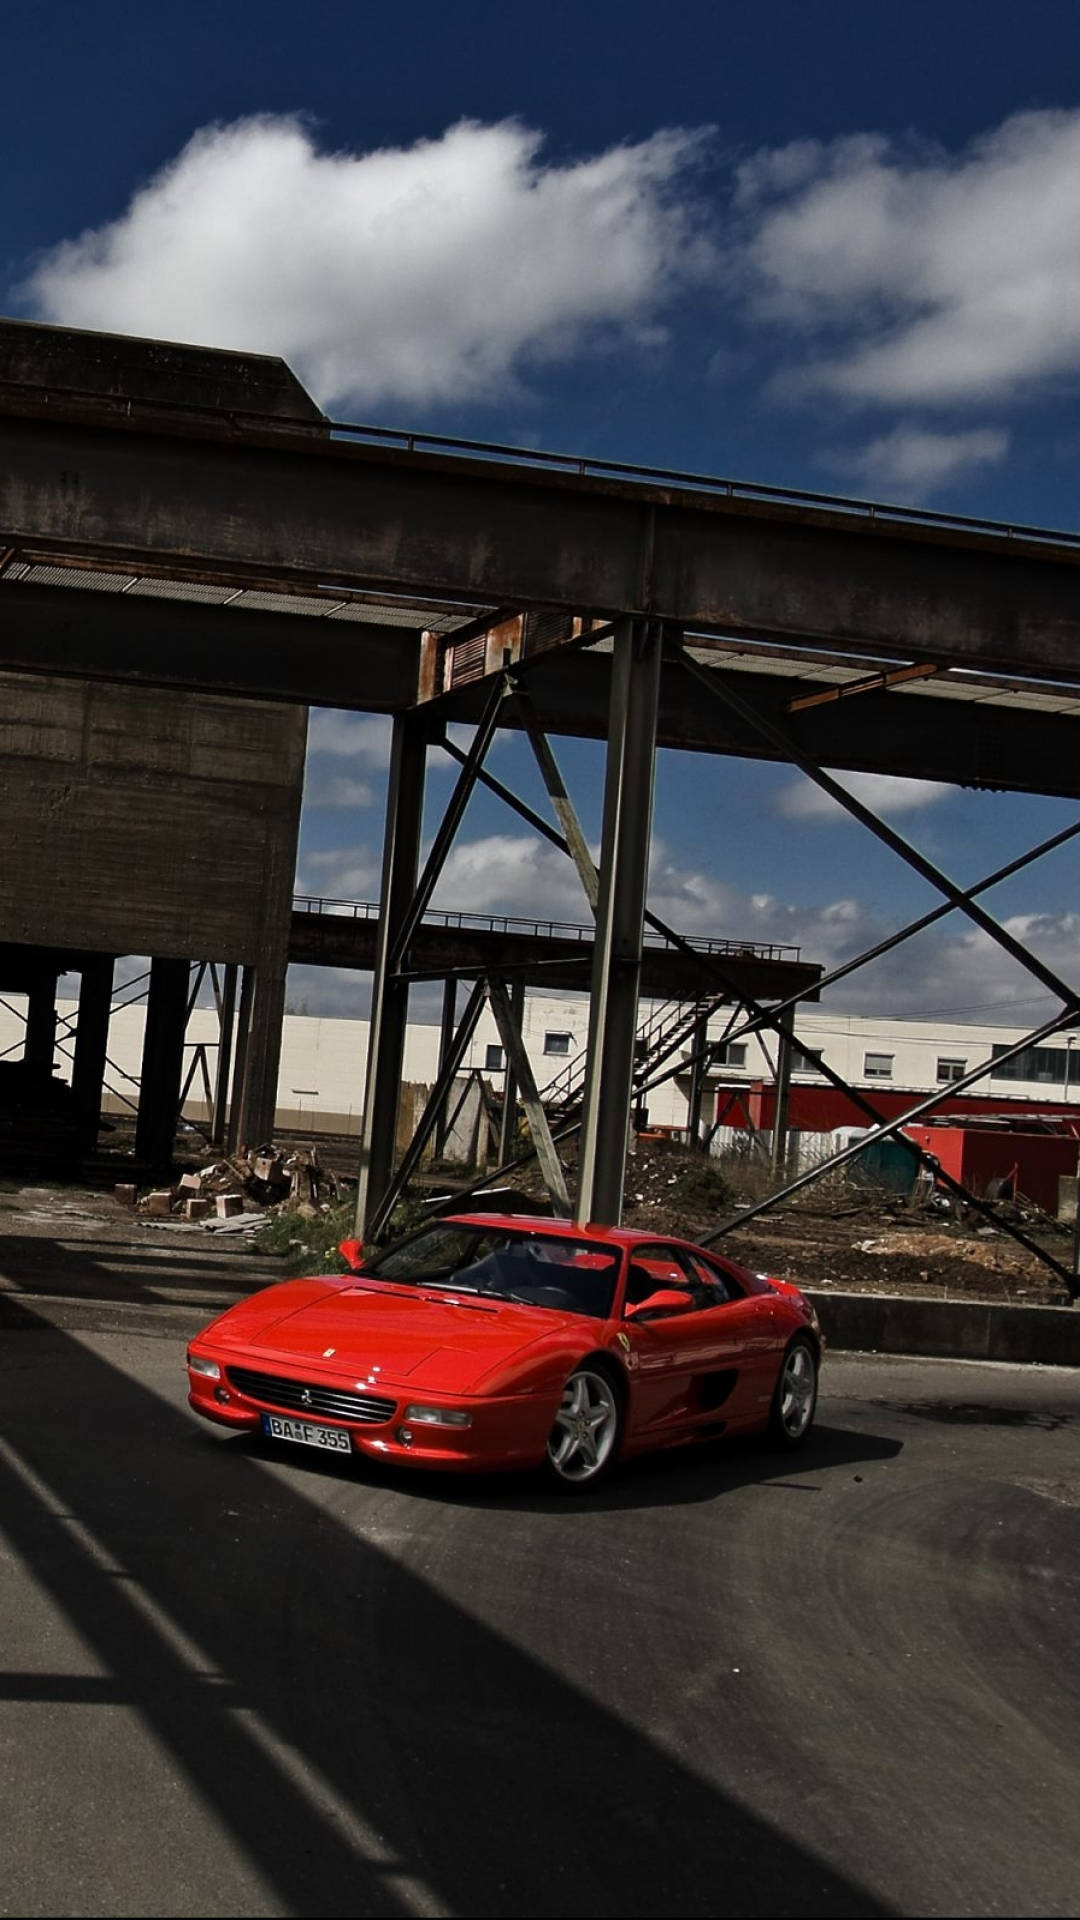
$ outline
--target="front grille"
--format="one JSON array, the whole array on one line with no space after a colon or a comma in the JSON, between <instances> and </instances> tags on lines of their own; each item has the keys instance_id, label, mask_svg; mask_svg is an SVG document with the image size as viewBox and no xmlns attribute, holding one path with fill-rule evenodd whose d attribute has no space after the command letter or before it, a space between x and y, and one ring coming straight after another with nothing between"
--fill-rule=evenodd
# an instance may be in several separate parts
<instances>
[{"instance_id":1,"label":"front grille","mask_svg":"<svg viewBox=\"0 0 1080 1920\"><path fill-rule=\"evenodd\" d=\"M245 1395L273 1406L304 1415L318 1414L352 1422L373 1424L385 1422L394 1414L396 1401L377 1396L358 1394L239 1367L228 1367L225 1372L229 1382Z\"/></svg>"}]
</instances>

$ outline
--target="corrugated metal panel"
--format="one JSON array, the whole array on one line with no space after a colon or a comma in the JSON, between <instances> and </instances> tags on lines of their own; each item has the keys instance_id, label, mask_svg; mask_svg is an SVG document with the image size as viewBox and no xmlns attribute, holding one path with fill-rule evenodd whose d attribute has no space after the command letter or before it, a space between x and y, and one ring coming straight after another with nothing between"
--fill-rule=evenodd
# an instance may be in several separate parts
<instances>
[{"instance_id":1,"label":"corrugated metal panel","mask_svg":"<svg viewBox=\"0 0 1080 1920\"><path fill-rule=\"evenodd\" d=\"M451 650L449 657L450 672L449 685L453 688L480 678L483 674L486 656L486 635L482 633L472 637Z\"/></svg>"},{"instance_id":2,"label":"corrugated metal panel","mask_svg":"<svg viewBox=\"0 0 1080 1920\"><path fill-rule=\"evenodd\" d=\"M293 615L324 616L332 609L341 606L342 602L314 596L277 594L260 590L244 590L231 604L239 608L262 612L281 613Z\"/></svg>"},{"instance_id":3,"label":"corrugated metal panel","mask_svg":"<svg viewBox=\"0 0 1080 1920\"><path fill-rule=\"evenodd\" d=\"M540 611L526 614L524 619L521 651L523 657L536 654L563 643L572 638L574 629L574 616L561 611Z\"/></svg>"},{"instance_id":4,"label":"corrugated metal panel","mask_svg":"<svg viewBox=\"0 0 1080 1920\"><path fill-rule=\"evenodd\" d=\"M129 571L125 572L63 567L57 565L37 564L28 568L22 578L27 584L67 587L75 587L79 589L118 593L133 585L138 576Z\"/></svg>"},{"instance_id":5,"label":"corrugated metal panel","mask_svg":"<svg viewBox=\"0 0 1080 1920\"><path fill-rule=\"evenodd\" d=\"M183 582L150 578L139 578L130 590L132 596L178 600L211 605L222 605L236 594L236 588L190 582Z\"/></svg>"}]
</instances>

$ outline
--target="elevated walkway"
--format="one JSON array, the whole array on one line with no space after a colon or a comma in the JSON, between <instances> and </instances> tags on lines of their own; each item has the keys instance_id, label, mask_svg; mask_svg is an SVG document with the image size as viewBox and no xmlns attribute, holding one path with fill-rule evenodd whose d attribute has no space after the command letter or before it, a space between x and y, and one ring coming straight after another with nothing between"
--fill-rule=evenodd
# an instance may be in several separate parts
<instances>
[{"instance_id":1,"label":"elevated walkway","mask_svg":"<svg viewBox=\"0 0 1080 1920\"><path fill-rule=\"evenodd\" d=\"M550 920L429 910L414 936L409 953L409 974L416 980L478 975L493 971L524 980L527 986L562 991L589 991L593 950L592 927ZM720 959L734 986L753 998L769 1001L795 994L815 1001L822 967L802 961L799 946L716 938L688 940L701 960L665 946L658 936L646 935L641 986L642 997L674 1001L695 1001L716 995L716 976L708 961ZM379 904L298 895L293 902L288 955L290 962L367 971L374 968Z\"/></svg>"}]
</instances>

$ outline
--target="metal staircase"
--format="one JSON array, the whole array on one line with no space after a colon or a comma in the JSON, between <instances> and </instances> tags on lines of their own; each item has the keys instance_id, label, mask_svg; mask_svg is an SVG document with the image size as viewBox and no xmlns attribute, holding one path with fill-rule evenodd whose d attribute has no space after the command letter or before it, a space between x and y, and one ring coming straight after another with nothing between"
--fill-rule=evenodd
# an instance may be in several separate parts
<instances>
[{"instance_id":1,"label":"metal staircase","mask_svg":"<svg viewBox=\"0 0 1080 1920\"><path fill-rule=\"evenodd\" d=\"M634 1086L639 1088L657 1067L663 1064L683 1041L691 1037L700 1020L709 1018L723 1006L730 1003L730 995L720 995L692 1002L672 1001L656 1004L638 1028L635 1041ZM585 1075L585 1055L583 1051L575 1059L568 1061L539 1092L550 1123L554 1129L576 1115L583 1094Z\"/></svg>"}]
</instances>

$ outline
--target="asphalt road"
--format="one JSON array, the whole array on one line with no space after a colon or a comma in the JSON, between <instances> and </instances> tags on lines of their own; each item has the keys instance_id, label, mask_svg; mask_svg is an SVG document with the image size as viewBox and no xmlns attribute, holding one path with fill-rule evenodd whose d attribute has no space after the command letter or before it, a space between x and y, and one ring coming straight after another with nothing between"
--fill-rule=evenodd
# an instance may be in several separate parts
<instances>
[{"instance_id":1,"label":"asphalt road","mask_svg":"<svg viewBox=\"0 0 1080 1920\"><path fill-rule=\"evenodd\" d=\"M750 1445L640 1462L591 1499L554 1499L527 1479L448 1482L278 1454L203 1428L187 1413L176 1337L50 1329L0 1333L0 1913L7 1915L611 1915L1074 1914L1080 1868L1080 1381L1075 1372L834 1356L814 1442L795 1462Z\"/></svg>"}]
</instances>

